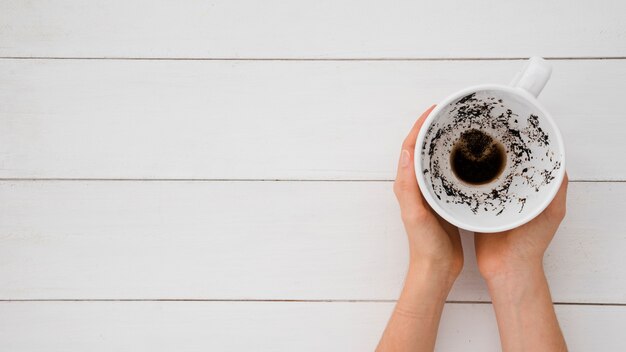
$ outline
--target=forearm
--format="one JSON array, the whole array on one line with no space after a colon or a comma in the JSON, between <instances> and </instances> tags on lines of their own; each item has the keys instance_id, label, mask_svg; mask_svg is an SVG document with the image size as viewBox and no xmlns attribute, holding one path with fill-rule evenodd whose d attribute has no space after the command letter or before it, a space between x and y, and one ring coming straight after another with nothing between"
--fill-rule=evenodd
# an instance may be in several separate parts
<instances>
[{"instance_id":1,"label":"forearm","mask_svg":"<svg viewBox=\"0 0 626 352\"><path fill-rule=\"evenodd\" d=\"M520 270L506 271L499 275L487 280L495 311L502 344L503 351L507 352L530 351L567 351L566 345L555 314L547 281L544 273L542 264L538 262L530 267Z\"/></svg>"},{"instance_id":2,"label":"forearm","mask_svg":"<svg viewBox=\"0 0 626 352\"><path fill-rule=\"evenodd\" d=\"M453 279L449 279L449 275L426 265L412 264L409 269L402 292L378 347L376 351L433 351L440 319L445 301L451 287Z\"/></svg>"}]
</instances>

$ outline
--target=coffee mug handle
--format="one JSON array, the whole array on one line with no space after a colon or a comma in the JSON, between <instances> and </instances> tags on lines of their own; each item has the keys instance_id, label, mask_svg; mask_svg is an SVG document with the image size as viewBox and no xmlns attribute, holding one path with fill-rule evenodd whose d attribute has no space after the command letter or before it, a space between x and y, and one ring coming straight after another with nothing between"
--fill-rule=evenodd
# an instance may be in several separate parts
<instances>
[{"instance_id":1,"label":"coffee mug handle","mask_svg":"<svg viewBox=\"0 0 626 352\"><path fill-rule=\"evenodd\" d=\"M538 96L546 84L550 77L552 69L546 60L537 56L535 56L530 58L520 72L518 72L511 83L512 86L523 89L536 97Z\"/></svg>"}]
</instances>

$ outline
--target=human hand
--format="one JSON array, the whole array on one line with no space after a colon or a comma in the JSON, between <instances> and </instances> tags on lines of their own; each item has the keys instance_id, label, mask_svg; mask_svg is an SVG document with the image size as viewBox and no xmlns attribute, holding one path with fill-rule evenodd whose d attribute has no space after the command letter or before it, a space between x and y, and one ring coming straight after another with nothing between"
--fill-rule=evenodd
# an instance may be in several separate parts
<instances>
[{"instance_id":1,"label":"human hand","mask_svg":"<svg viewBox=\"0 0 626 352\"><path fill-rule=\"evenodd\" d=\"M428 205L421 194L418 185L413 160L417 135L425 119L435 106L422 113L403 143L394 188L401 210L402 219L408 236L410 255L410 263L403 289L376 351L433 351L439 323L446 298L463 265L463 254L458 229L436 215Z\"/></svg>"},{"instance_id":2,"label":"human hand","mask_svg":"<svg viewBox=\"0 0 626 352\"><path fill-rule=\"evenodd\" d=\"M394 192L400 205L402 219L408 236L410 253L410 262L412 267L421 268L417 270L427 270L442 278L451 285L461 271L463 264L463 253L458 229L437 215L429 206L421 194L416 178L414 163L414 154L417 135L426 118L433 109L434 105L420 116L403 143L394 188Z\"/></svg>"},{"instance_id":3,"label":"human hand","mask_svg":"<svg viewBox=\"0 0 626 352\"><path fill-rule=\"evenodd\" d=\"M567 173L555 197L547 208L539 215L529 222L517 228L499 233L485 234L475 233L475 244L477 260L480 273L487 281L506 276L517 276L531 272L543 272L542 262L544 254L565 215L568 180Z\"/></svg>"},{"instance_id":4,"label":"human hand","mask_svg":"<svg viewBox=\"0 0 626 352\"><path fill-rule=\"evenodd\" d=\"M475 245L479 271L486 281L493 304L500 334L503 351L567 351L567 347L558 323L543 266L543 257L547 248L565 215L568 180L566 175L554 199L542 213L529 222L517 228L499 233L475 235Z\"/></svg>"}]
</instances>

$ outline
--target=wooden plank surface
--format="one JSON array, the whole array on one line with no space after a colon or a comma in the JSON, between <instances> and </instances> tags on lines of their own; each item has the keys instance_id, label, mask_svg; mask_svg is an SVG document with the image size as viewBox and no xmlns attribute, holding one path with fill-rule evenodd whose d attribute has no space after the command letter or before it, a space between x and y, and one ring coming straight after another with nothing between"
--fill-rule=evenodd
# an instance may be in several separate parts
<instances>
[{"instance_id":1,"label":"wooden plank surface","mask_svg":"<svg viewBox=\"0 0 626 352\"><path fill-rule=\"evenodd\" d=\"M248 0L194 1L174 2L166 0L119 0L102 2L88 6L81 0L31 1L0 1L0 56L79 57L171 57L234 58L321 58L526 57L533 54L553 57L626 56L626 24L623 20L626 6L622 0L604 0L600 5L593 0L519 1L456 1L452 0L421 2L405 0L392 2L348 0L292 1L269 0L261 2Z\"/></svg>"},{"instance_id":2,"label":"wooden plank surface","mask_svg":"<svg viewBox=\"0 0 626 352\"><path fill-rule=\"evenodd\" d=\"M0 0L0 351L361 351L374 349L400 290L407 259L405 236L391 188L400 143L419 112L451 93L474 83L507 83L522 64L517 58L539 55L553 58L554 74L540 99L554 116L565 137L570 178L575 181L626 181L625 144L626 117L621 106L626 84L626 1L540 1L509 2L409 1L279 1L221 0L173 2L166 0L117 0L95 3L73 0ZM626 351L623 329L626 324L626 217L626 182L572 182L567 217L544 259L559 319L571 351ZM467 262L445 308L437 346L438 351L500 351L491 304L484 285L477 271L471 233L462 233Z\"/></svg>"},{"instance_id":3,"label":"wooden plank surface","mask_svg":"<svg viewBox=\"0 0 626 352\"><path fill-rule=\"evenodd\" d=\"M406 241L390 182L235 182L29 181L4 182L0 186L0 299L221 299L392 300L399 294L407 263ZM571 183L568 216L547 254L545 262L554 300L558 302L626 303L626 260L623 254L626 240L623 200L626 196L626 183ZM476 268L471 234L464 234L466 266L449 299L460 301L490 301Z\"/></svg>"},{"instance_id":4,"label":"wooden plank surface","mask_svg":"<svg viewBox=\"0 0 626 352\"><path fill-rule=\"evenodd\" d=\"M7 351L146 351L322 351L372 351L375 347L394 303L334 302L317 303L307 302L0 302L0 349ZM622 351L626 349L626 341L623 337L623 328L626 324L626 307L586 306L555 306L570 351ZM436 351L500 351L498 335L491 304L447 304L444 310L436 347Z\"/></svg>"},{"instance_id":5,"label":"wooden plank surface","mask_svg":"<svg viewBox=\"0 0 626 352\"><path fill-rule=\"evenodd\" d=\"M488 82L507 83L521 65L521 61L405 61L399 62L239 61L33 60L0 60L0 178L118 178L255 179L393 179L400 144L415 118L427 107L455 91L469 85ZM626 119L622 107L622 95L626 88L626 60L553 60L554 74L541 98L562 129L566 142L570 178L574 180L626 180L626 163L618 162L623 159L623 132L626 128Z\"/></svg>"}]
</instances>

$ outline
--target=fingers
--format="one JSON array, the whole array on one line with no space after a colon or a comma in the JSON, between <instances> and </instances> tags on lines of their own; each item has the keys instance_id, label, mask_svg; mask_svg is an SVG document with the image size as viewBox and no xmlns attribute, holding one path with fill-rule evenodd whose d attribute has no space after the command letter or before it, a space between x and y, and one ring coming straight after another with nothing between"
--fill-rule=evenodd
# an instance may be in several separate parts
<instances>
[{"instance_id":1,"label":"fingers","mask_svg":"<svg viewBox=\"0 0 626 352\"><path fill-rule=\"evenodd\" d=\"M413 151L402 149L396 179L394 183L394 192L398 200L402 213L402 217L405 221L412 220L417 220L416 217L420 217L424 215L424 208L416 178L413 160Z\"/></svg>"},{"instance_id":2,"label":"fingers","mask_svg":"<svg viewBox=\"0 0 626 352\"><path fill-rule=\"evenodd\" d=\"M555 199L558 203L565 204L567 195L568 184L569 182L568 176L566 171L564 178L557 193L555 197Z\"/></svg>"},{"instance_id":3,"label":"fingers","mask_svg":"<svg viewBox=\"0 0 626 352\"><path fill-rule=\"evenodd\" d=\"M433 106L423 113L414 125L403 144L398 167L396 179L394 185L394 191L398 200L402 210L403 218L418 216L422 214L425 210L417 182L414 165L414 154L416 139L419 131L425 119L435 106Z\"/></svg>"},{"instance_id":4,"label":"fingers","mask_svg":"<svg viewBox=\"0 0 626 352\"><path fill-rule=\"evenodd\" d=\"M432 111L437 105L433 105L425 111L418 119L413 126L407 137L405 139L402 146L402 149L414 150L418 133L425 120Z\"/></svg>"},{"instance_id":5,"label":"fingers","mask_svg":"<svg viewBox=\"0 0 626 352\"><path fill-rule=\"evenodd\" d=\"M554 198L550 204L546 209L546 213L550 218L554 218L560 222L564 218L566 211L566 203L568 184L568 176L565 172L564 178L557 193Z\"/></svg>"},{"instance_id":6,"label":"fingers","mask_svg":"<svg viewBox=\"0 0 626 352\"><path fill-rule=\"evenodd\" d=\"M436 218L441 226L450 238L452 244L456 251L462 253L462 246L459 229L444 219L438 214L435 213Z\"/></svg>"},{"instance_id":7,"label":"fingers","mask_svg":"<svg viewBox=\"0 0 626 352\"><path fill-rule=\"evenodd\" d=\"M459 231L457 227L451 224L440 216L440 215L435 213L435 215L440 225L451 238L459 235Z\"/></svg>"}]
</instances>

